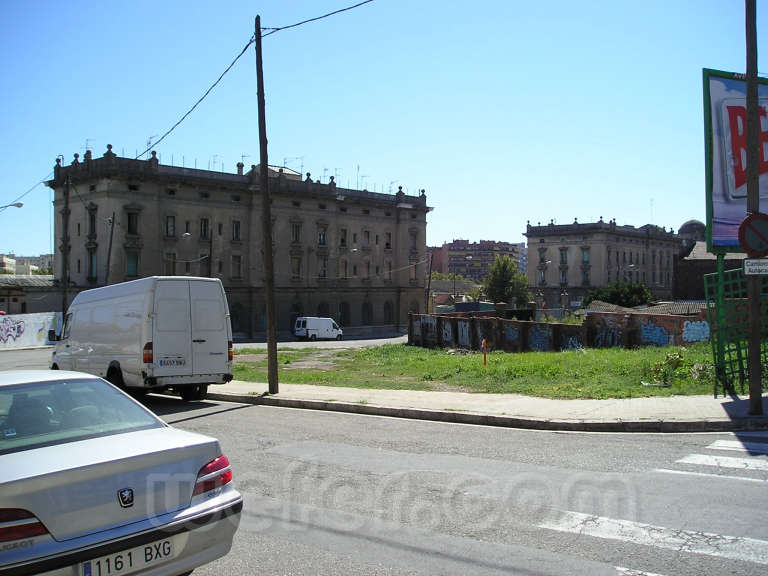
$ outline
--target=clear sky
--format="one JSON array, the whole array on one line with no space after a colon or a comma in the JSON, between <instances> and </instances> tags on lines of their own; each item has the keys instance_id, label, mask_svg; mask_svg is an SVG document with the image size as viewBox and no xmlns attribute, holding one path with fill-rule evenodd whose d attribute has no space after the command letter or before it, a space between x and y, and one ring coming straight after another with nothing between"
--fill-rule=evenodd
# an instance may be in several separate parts
<instances>
[{"instance_id":1,"label":"clear sky","mask_svg":"<svg viewBox=\"0 0 768 576\"><path fill-rule=\"evenodd\" d=\"M427 243L434 246L458 238L521 242L526 223L610 220L637 226L651 223L677 230L688 218L705 219L705 193L702 67L745 72L744 3L740 0L547 1L491 0L377 0L353 10L263 38L269 163L304 171L325 182L334 174L339 185L386 192L426 190L429 206ZM257 13L264 27L281 27L352 5L357 0L314 0L69 2L0 0L0 206L21 199L25 206L0 211L0 252L30 256L53 251L51 190L35 183L50 177L58 154L68 163L88 146L99 157L110 143L117 154L134 157L177 122L226 69L252 37ZM252 46L202 104L156 148L162 163L236 172L236 162L259 163L255 56ZM766 3L758 1L758 51L766 47ZM768 65L758 62L763 77Z\"/></svg>"}]
</instances>

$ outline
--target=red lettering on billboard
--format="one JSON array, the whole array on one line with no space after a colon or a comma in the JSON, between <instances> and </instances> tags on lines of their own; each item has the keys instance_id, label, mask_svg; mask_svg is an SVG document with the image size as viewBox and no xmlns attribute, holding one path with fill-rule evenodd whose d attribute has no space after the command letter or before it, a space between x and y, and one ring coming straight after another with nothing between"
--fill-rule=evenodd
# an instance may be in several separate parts
<instances>
[{"instance_id":1,"label":"red lettering on billboard","mask_svg":"<svg viewBox=\"0 0 768 576\"><path fill-rule=\"evenodd\" d=\"M731 147L735 185L736 189L746 184L746 134L747 116L746 107L740 106L727 106L729 120ZM759 133L759 174L768 173L768 159L766 155L765 145L768 144L768 130L763 130L761 121ZM761 118L767 116L766 108L759 106L759 114Z\"/></svg>"}]
</instances>

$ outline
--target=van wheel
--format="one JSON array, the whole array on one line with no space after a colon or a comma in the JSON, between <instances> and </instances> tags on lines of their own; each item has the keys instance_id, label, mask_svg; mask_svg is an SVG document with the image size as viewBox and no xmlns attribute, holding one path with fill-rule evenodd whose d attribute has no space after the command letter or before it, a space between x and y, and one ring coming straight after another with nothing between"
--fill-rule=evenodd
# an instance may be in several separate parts
<instances>
[{"instance_id":1,"label":"van wheel","mask_svg":"<svg viewBox=\"0 0 768 576\"><path fill-rule=\"evenodd\" d=\"M59 370L59 368L57 364L53 364L51 367L52 370Z\"/></svg>"},{"instance_id":2,"label":"van wheel","mask_svg":"<svg viewBox=\"0 0 768 576\"><path fill-rule=\"evenodd\" d=\"M312 334L310 337L311 342L312 341L315 341L316 339L317 338L315 334Z\"/></svg>"},{"instance_id":3,"label":"van wheel","mask_svg":"<svg viewBox=\"0 0 768 576\"><path fill-rule=\"evenodd\" d=\"M337 341L341 341L342 339L342 335L340 334L338 335L337 335L336 339Z\"/></svg>"},{"instance_id":4,"label":"van wheel","mask_svg":"<svg viewBox=\"0 0 768 576\"><path fill-rule=\"evenodd\" d=\"M206 384L197 384L188 386L180 387L179 392L183 400L188 401L196 401L205 399L207 395L208 385Z\"/></svg>"},{"instance_id":5,"label":"van wheel","mask_svg":"<svg viewBox=\"0 0 768 576\"><path fill-rule=\"evenodd\" d=\"M117 368L113 367L108 370L106 378L107 381L120 388L124 388L125 384L122 376L122 372Z\"/></svg>"}]
</instances>

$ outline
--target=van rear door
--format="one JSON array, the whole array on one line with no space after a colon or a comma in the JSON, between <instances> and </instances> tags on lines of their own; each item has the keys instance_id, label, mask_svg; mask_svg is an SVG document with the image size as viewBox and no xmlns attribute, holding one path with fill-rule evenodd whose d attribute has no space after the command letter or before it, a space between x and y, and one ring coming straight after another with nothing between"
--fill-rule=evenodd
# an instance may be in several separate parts
<instances>
[{"instance_id":1,"label":"van rear door","mask_svg":"<svg viewBox=\"0 0 768 576\"><path fill-rule=\"evenodd\" d=\"M190 280L189 284L191 303L192 335L192 361L195 374L226 374L231 372L228 356L228 345L231 338L228 317L228 308L221 284L217 282L201 280L200 281Z\"/></svg>"},{"instance_id":2,"label":"van rear door","mask_svg":"<svg viewBox=\"0 0 768 576\"><path fill-rule=\"evenodd\" d=\"M189 281L185 280L163 279L157 281L155 289L153 327L153 350L155 369L154 376L184 376L193 374L193 364L191 334Z\"/></svg>"}]
</instances>

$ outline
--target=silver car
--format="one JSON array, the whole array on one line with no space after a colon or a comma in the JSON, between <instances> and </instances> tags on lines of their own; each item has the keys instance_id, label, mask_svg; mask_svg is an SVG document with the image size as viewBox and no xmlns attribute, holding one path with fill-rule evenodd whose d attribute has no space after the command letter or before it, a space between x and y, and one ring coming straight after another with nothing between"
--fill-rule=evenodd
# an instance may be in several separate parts
<instances>
[{"instance_id":1,"label":"silver car","mask_svg":"<svg viewBox=\"0 0 768 576\"><path fill-rule=\"evenodd\" d=\"M84 373L60 371L0 371L0 575L48 574L77 576L156 575L179 575L227 554L240 521L243 497L233 488L231 468L216 439L170 427L135 400L102 379Z\"/></svg>"}]
</instances>

